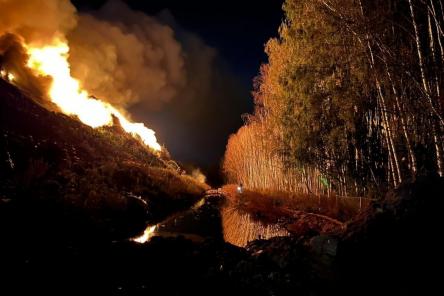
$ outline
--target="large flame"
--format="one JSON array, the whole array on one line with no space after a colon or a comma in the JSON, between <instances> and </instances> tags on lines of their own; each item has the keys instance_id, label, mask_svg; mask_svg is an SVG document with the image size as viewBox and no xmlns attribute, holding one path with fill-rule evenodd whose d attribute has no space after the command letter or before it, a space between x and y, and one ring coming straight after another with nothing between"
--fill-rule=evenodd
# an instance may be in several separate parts
<instances>
[{"instance_id":1,"label":"large flame","mask_svg":"<svg viewBox=\"0 0 444 296\"><path fill-rule=\"evenodd\" d=\"M37 72L37 74L51 77L53 81L51 86L49 95L52 101L66 114L71 115L75 115L84 123L94 128L108 125L112 125L113 121L112 115L118 118L122 127L125 131L141 138L144 144L156 151L160 151L162 147L158 144L154 131L145 127L143 123L131 123L124 115L111 105L91 97L86 91L81 89L79 82L71 76L70 67L68 60L69 50L68 43L57 40L51 45L40 47L27 46L27 51L29 55L28 67Z\"/></svg>"}]
</instances>

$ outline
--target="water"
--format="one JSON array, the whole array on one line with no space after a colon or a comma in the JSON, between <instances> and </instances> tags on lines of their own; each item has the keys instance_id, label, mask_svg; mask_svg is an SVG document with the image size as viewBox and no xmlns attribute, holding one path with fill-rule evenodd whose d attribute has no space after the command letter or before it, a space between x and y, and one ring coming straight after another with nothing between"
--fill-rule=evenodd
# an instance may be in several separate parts
<instances>
[{"instance_id":1,"label":"water","mask_svg":"<svg viewBox=\"0 0 444 296\"><path fill-rule=\"evenodd\" d=\"M251 241L258 239L268 239L280 236L288 236L289 234L285 228L277 224L264 224L253 219L248 213L244 213L226 203L223 196L209 196L202 199L188 210L174 215L155 225L148 225L143 234L131 240L140 243L146 243L154 236L169 237L183 236L186 238L198 242L202 241L208 238L218 239L222 239L229 243L240 247L244 247Z\"/></svg>"},{"instance_id":2,"label":"water","mask_svg":"<svg viewBox=\"0 0 444 296\"><path fill-rule=\"evenodd\" d=\"M269 239L274 237L289 236L289 232L282 226L277 224L264 224L253 219L250 214L241 212L234 207L226 206L221 208L221 213L223 229L223 236L225 241L240 247L244 247L251 241L258 239Z\"/></svg>"}]
</instances>

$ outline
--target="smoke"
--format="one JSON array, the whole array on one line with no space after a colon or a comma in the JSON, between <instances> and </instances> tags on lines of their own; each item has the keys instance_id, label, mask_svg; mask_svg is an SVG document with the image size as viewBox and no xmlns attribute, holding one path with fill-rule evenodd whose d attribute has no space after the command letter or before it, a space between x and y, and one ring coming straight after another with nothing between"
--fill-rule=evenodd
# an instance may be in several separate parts
<instances>
[{"instance_id":1,"label":"smoke","mask_svg":"<svg viewBox=\"0 0 444 296\"><path fill-rule=\"evenodd\" d=\"M65 34L76 26L77 22L76 10L69 0L0 0L0 68L5 70L10 73L19 78L15 83L25 89L32 93L34 98L42 103L48 103L47 96L51 81L48 77L38 77L27 67L28 55L23 44L38 46L50 43L55 39L64 40Z\"/></svg>"},{"instance_id":2,"label":"smoke","mask_svg":"<svg viewBox=\"0 0 444 296\"><path fill-rule=\"evenodd\" d=\"M123 2L115 0L107 2L99 11L93 14L84 14L79 16L78 25L68 36L69 43L71 48L70 61L73 76L81 81L83 87L96 97L107 99L110 103L123 107L131 106L141 101L153 108L159 107L173 98L186 86L186 73L184 67L184 54L180 43L176 40L174 31L168 26L162 24L157 20L142 13L132 10Z\"/></svg>"},{"instance_id":3,"label":"smoke","mask_svg":"<svg viewBox=\"0 0 444 296\"><path fill-rule=\"evenodd\" d=\"M162 24L154 18L133 10L120 0L110 0L100 10L90 14L79 14L69 0L0 0L0 37L10 33L17 37L2 38L1 64L14 64L15 72L21 72L20 78L21 84L34 90L36 85L27 85L29 72L24 75L27 56L21 43L34 46L47 45L58 39L63 41L67 40L70 47L70 61L72 74L91 95L111 103L120 108L126 108L144 100L152 108L159 107L173 98L186 86L186 72L184 68L184 54L180 43L176 40L174 31L168 26ZM39 91L44 94L46 85ZM15 39L12 46L11 39ZM7 49L9 54L4 54ZM10 53L17 50L15 54Z\"/></svg>"},{"instance_id":4,"label":"smoke","mask_svg":"<svg viewBox=\"0 0 444 296\"><path fill-rule=\"evenodd\" d=\"M198 182L204 184L206 183L206 177L202 172L200 169L194 169L191 174L192 177Z\"/></svg>"},{"instance_id":5,"label":"smoke","mask_svg":"<svg viewBox=\"0 0 444 296\"><path fill-rule=\"evenodd\" d=\"M36 78L26 66L28 57L22 44L37 46L49 44L56 39L67 41L70 47L70 62L72 75L80 81L82 87L92 95L121 109L129 110L139 120L148 122L166 142L174 156L186 161L209 163L222 156L227 136L238 128L240 123L239 114L248 111L238 103L250 95L223 62L216 50L210 47L198 36L181 28L167 12L155 17L133 10L120 0L110 0L99 10L80 14L69 0L0 0L0 66L19 76L18 83L39 96L48 93L49 78Z\"/></svg>"},{"instance_id":6,"label":"smoke","mask_svg":"<svg viewBox=\"0 0 444 296\"><path fill-rule=\"evenodd\" d=\"M36 45L48 43L56 37L63 38L64 34L76 26L77 21L76 10L69 0L0 0L0 36L9 33L17 35L22 37L26 43Z\"/></svg>"},{"instance_id":7,"label":"smoke","mask_svg":"<svg viewBox=\"0 0 444 296\"><path fill-rule=\"evenodd\" d=\"M241 123L240 114L250 111L245 107L249 93L225 64L215 49L209 46L198 36L180 26L169 12L165 11L154 17L133 10L120 0L110 0L101 8L88 14L80 14L77 27L67 36L72 50L70 57L73 76L82 81L82 86L94 95L126 109L140 121L148 121L148 125L156 130L158 135L167 145L174 158L203 165L217 161L223 155L228 135L237 130Z\"/></svg>"},{"instance_id":8,"label":"smoke","mask_svg":"<svg viewBox=\"0 0 444 296\"><path fill-rule=\"evenodd\" d=\"M218 163L224 152L228 136L237 130L242 123L240 115L249 112L249 95L248 87L242 84L241 80L229 67L215 49L209 46L197 35L182 28L168 12L164 12L159 19L173 28L177 39L182 45L185 57L184 59L187 78L186 86L173 101L160 110L153 110L143 101L129 109L140 119L147 118L150 125L155 129L162 140L166 141L169 150L174 158L186 162L190 162L202 166L206 166Z\"/></svg>"},{"instance_id":9,"label":"smoke","mask_svg":"<svg viewBox=\"0 0 444 296\"><path fill-rule=\"evenodd\" d=\"M23 40L19 36L9 33L0 36L0 68L3 69L12 74L16 77L20 77L20 80L16 82L21 86L29 91L33 94L34 98L38 99L42 103L44 103L50 86L50 79L43 77L37 77L26 65L28 58L25 48L23 46Z\"/></svg>"}]
</instances>

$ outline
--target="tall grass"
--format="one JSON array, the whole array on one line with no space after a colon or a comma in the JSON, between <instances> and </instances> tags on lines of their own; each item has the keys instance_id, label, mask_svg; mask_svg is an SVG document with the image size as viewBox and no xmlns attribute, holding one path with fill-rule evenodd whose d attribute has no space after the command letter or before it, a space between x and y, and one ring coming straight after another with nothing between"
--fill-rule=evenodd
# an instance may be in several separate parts
<instances>
[{"instance_id":1,"label":"tall grass","mask_svg":"<svg viewBox=\"0 0 444 296\"><path fill-rule=\"evenodd\" d=\"M302 211L308 213L323 215L344 222L349 220L362 211L369 205L370 200L361 198L349 198L339 197L335 195L322 195L298 194L287 192L282 192L246 190L241 194L237 193L236 185L228 185L223 187L223 191L231 203L235 205L240 209L252 214L255 218L268 223L276 223L280 219L292 217L295 211Z\"/></svg>"}]
</instances>

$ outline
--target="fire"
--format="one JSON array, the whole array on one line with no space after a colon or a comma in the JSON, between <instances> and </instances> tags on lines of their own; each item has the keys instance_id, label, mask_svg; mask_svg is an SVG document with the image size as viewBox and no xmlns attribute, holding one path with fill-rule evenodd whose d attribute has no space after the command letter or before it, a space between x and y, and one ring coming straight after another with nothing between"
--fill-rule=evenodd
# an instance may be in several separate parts
<instances>
[{"instance_id":1,"label":"fire","mask_svg":"<svg viewBox=\"0 0 444 296\"><path fill-rule=\"evenodd\" d=\"M0 76L5 79L6 79L11 82L14 82L15 78L15 75L13 73L9 73L4 70L1 70L0 72Z\"/></svg>"},{"instance_id":2,"label":"fire","mask_svg":"<svg viewBox=\"0 0 444 296\"><path fill-rule=\"evenodd\" d=\"M11 73L8 73L7 77L9 81L14 81L15 79L15 75Z\"/></svg>"},{"instance_id":3,"label":"fire","mask_svg":"<svg viewBox=\"0 0 444 296\"><path fill-rule=\"evenodd\" d=\"M81 89L80 83L71 76L70 67L68 60L69 52L69 45L65 42L55 40L54 44L41 47L37 47L27 46L27 51L29 55L28 66L38 74L44 76L49 76L53 79L49 94L51 101L55 103L65 114L71 115L75 115L85 124L95 128L113 124L112 114L119 119L122 127L125 131L135 136L139 136L142 140L144 144L156 151L160 151L161 147L158 143L153 130L149 129L142 123L133 123L126 118L123 114L110 104L91 97L87 91Z\"/></svg>"},{"instance_id":4,"label":"fire","mask_svg":"<svg viewBox=\"0 0 444 296\"><path fill-rule=\"evenodd\" d=\"M157 227L155 224L154 226L150 226L146 228L143 234L139 237L132 239L134 241L138 243L145 243L149 241L151 237L152 237L156 234L155 233Z\"/></svg>"}]
</instances>

